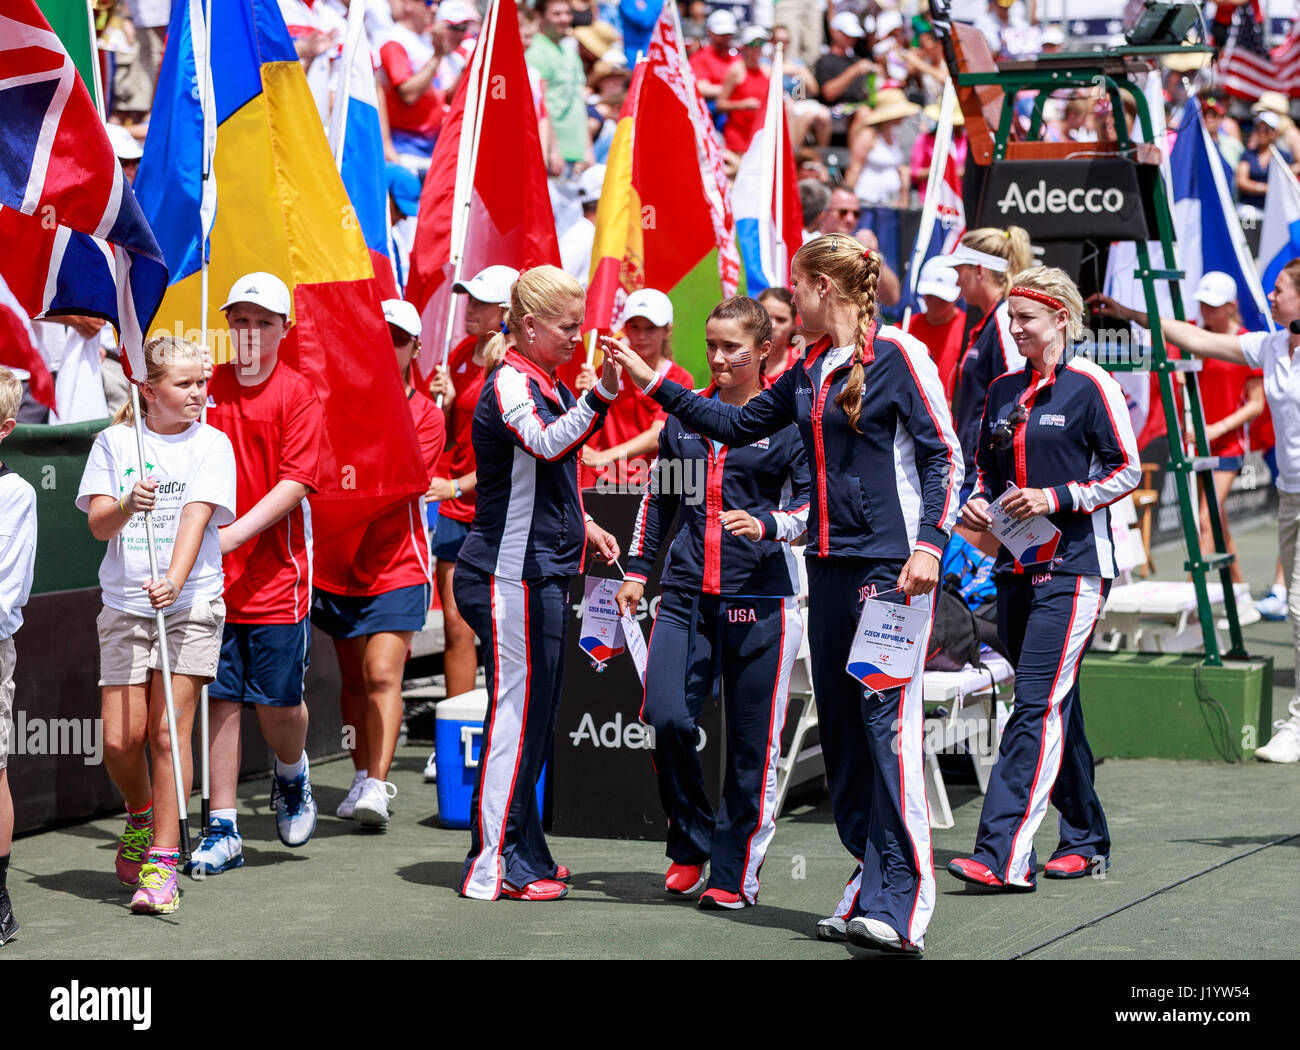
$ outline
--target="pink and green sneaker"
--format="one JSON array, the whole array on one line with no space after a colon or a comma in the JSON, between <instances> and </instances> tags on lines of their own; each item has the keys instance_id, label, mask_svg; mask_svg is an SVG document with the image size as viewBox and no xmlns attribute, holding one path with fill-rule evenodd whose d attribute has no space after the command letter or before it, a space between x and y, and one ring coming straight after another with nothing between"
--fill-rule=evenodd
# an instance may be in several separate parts
<instances>
[{"instance_id":1,"label":"pink and green sneaker","mask_svg":"<svg viewBox=\"0 0 1300 1050\"><path fill-rule=\"evenodd\" d=\"M157 863L160 858L151 857L149 863L144 864L140 872L139 885L131 901L131 911L136 914L170 914L179 908L180 894L175 865L165 862Z\"/></svg>"},{"instance_id":2,"label":"pink and green sneaker","mask_svg":"<svg viewBox=\"0 0 1300 1050\"><path fill-rule=\"evenodd\" d=\"M153 826L136 827L129 820L126 827L120 838L115 863L116 874L122 885L134 889L138 885L142 868L146 862L148 852L153 843Z\"/></svg>"}]
</instances>

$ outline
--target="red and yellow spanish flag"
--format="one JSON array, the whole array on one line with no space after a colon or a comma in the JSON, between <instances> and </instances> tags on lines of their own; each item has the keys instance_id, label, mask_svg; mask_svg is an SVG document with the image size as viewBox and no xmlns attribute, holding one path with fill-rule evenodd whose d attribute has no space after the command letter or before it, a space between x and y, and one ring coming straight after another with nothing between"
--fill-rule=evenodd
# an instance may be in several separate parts
<instances>
[{"instance_id":1,"label":"red and yellow spanish flag","mask_svg":"<svg viewBox=\"0 0 1300 1050\"><path fill-rule=\"evenodd\" d=\"M381 294L359 220L339 174L301 64L275 0L224 0L211 6L210 46L203 31L203 3L176 2L136 190L168 264L172 280L152 327L197 339L205 321L209 332L224 333L227 325L218 309L236 279L252 271L269 271L283 279L293 292L293 324L280 356L312 382L324 405L326 429L315 509L353 518L426 489L427 481L381 304ZM200 298L205 219L210 222L208 317L201 318ZM204 98L215 137L211 178L204 183ZM317 535L328 535L329 526L322 521Z\"/></svg>"},{"instance_id":2,"label":"red and yellow spanish flag","mask_svg":"<svg viewBox=\"0 0 1300 1050\"><path fill-rule=\"evenodd\" d=\"M627 295L639 288L653 288L668 293L674 304L674 347L677 360L701 378L706 374L702 336L706 316L721 298L736 294L740 270L728 184L722 166L722 151L680 49L671 5L665 5L646 56L637 66L611 147L597 215L585 328L605 332L617 329Z\"/></svg>"}]
</instances>

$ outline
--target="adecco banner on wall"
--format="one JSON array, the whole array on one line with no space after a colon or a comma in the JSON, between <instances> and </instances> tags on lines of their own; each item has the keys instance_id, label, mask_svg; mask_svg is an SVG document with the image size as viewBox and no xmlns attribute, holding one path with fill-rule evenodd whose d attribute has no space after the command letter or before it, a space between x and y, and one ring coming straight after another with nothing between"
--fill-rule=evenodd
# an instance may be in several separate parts
<instances>
[{"instance_id":1,"label":"adecco banner on wall","mask_svg":"<svg viewBox=\"0 0 1300 1050\"><path fill-rule=\"evenodd\" d=\"M994 161L979 202L975 226L1023 226L1036 243L1041 240L1149 240L1158 237L1150 204L1159 168L1112 157L1101 157L1090 160L1032 161Z\"/></svg>"}]
</instances>

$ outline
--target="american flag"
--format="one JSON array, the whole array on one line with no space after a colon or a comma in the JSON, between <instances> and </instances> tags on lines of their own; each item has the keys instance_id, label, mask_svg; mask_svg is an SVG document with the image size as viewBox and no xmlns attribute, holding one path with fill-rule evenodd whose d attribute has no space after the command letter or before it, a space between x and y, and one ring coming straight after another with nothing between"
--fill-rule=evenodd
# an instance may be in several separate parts
<instances>
[{"instance_id":1,"label":"american flag","mask_svg":"<svg viewBox=\"0 0 1300 1050\"><path fill-rule=\"evenodd\" d=\"M1277 78L1272 88L1292 98L1300 97L1300 21L1293 20L1289 32L1282 42L1272 49L1271 56L1277 71Z\"/></svg>"},{"instance_id":2,"label":"american flag","mask_svg":"<svg viewBox=\"0 0 1300 1050\"><path fill-rule=\"evenodd\" d=\"M7 0L0 24L0 165L0 273L29 317L87 314L104 318L116 327L132 373L144 378L143 338L166 290L168 275L160 250L125 178L94 103L60 40L50 28L34 0Z\"/></svg>"},{"instance_id":3,"label":"american flag","mask_svg":"<svg viewBox=\"0 0 1300 1050\"><path fill-rule=\"evenodd\" d=\"M1250 4L1237 9L1232 29L1219 59L1218 67L1220 82L1228 95L1255 102L1266 91L1278 90L1278 72L1273 59L1264 45L1260 29Z\"/></svg>"}]
</instances>

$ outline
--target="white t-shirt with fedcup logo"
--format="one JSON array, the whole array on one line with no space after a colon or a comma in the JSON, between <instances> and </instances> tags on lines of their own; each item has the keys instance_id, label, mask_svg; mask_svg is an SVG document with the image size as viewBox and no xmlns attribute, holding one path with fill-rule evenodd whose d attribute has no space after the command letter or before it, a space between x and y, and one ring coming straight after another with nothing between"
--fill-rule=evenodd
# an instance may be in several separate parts
<instances>
[{"instance_id":1,"label":"white t-shirt with fedcup logo","mask_svg":"<svg viewBox=\"0 0 1300 1050\"><path fill-rule=\"evenodd\" d=\"M197 421L175 436L159 434L145 427L145 477L157 480L153 521L160 579L167 573L184 505L200 501L216 505L205 529L196 561L176 602L165 610L167 614L221 598L224 583L218 529L236 520L236 475L233 448L227 436L215 428ZM109 543L98 574L106 607L147 618L156 614L142 585L151 578L145 515L137 512ZM125 497L141 478L135 429L120 423L99 433L89 455L76 500L77 507L88 513L92 495L108 495L116 500Z\"/></svg>"}]
</instances>

